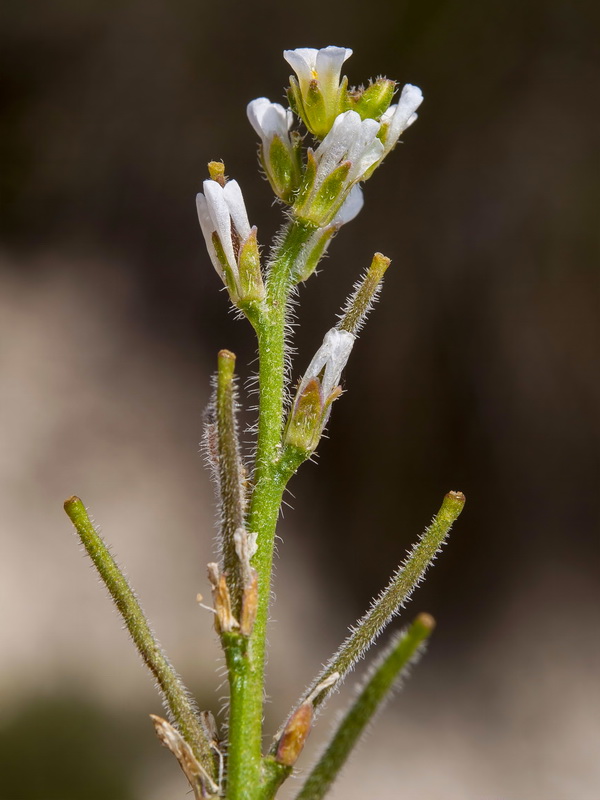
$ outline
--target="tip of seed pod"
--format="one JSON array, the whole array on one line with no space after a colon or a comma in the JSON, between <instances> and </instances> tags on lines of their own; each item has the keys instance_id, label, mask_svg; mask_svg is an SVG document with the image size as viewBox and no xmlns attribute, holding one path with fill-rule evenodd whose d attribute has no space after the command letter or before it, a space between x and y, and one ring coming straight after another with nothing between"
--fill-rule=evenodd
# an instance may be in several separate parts
<instances>
[{"instance_id":1,"label":"tip of seed pod","mask_svg":"<svg viewBox=\"0 0 600 800\"><path fill-rule=\"evenodd\" d=\"M369 270L369 273L376 276L377 280L380 281L385 273L391 262L391 259L378 252L374 254Z\"/></svg>"},{"instance_id":2,"label":"tip of seed pod","mask_svg":"<svg viewBox=\"0 0 600 800\"><path fill-rule=\"evenodd\" d=\"M74 495L64 501L64 507L66 510L70 507L75 504L79 504L82 502L79 497L78 497Z\"/></svg>"},{"instance_id":3,"label":"tip of seed pod","mask_svg":"<svg viewBox=\"0 0 600 800\"><path fill-rule=\"evenodd\" d=\"M422 612L416 617L416 621L421 627L426 628L429 632L433 631L436 625L436 622L432 615L426 612Z\"/></svg>"},{"instance_id":4,"label":"tip of seed pod","mask_svg":"<svg viewBox=\"0 0 600 800\"><path fill-rule=\"evenodd\" d=\"M235 362L236 358L235 354L230 351L226 349L223 349L218 352L218 355L219 359L229 359Z\"/></svg>"},{"instance_id":5,"label":"tip of seed pod","mask_svg":"<svg viewBox=\"0 0 600 800\"><path fill-rule=\"evenodd\" d=\"M462 492L458 491L451 491L447 493L446 498L451 499L462 504L464 504L466 500L465 496Z\"/></svg>"}]
</instances>

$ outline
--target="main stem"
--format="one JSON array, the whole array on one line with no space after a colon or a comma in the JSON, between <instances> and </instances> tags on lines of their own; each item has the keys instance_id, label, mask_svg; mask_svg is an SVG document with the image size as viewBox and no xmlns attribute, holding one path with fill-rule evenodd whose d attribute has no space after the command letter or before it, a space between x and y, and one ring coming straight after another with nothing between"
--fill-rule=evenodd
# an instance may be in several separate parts
<instances>
[{"instance_id":1,"label":"main stem","mask_svg":"<svg viewBox=\"0 0 600 800\"><path fill-rule=\"evenodd\" d=\"M314 232L315 226L295 221L288 228L271 264L266 287L266 299L255 325L258 339L259 361L259 414L254 488L251 500L248 521L248 531L257 534L257 551L252 562L258 577L258 606L256 619L244 659L237 665L235 679L235 692L231 694L230 701L227 795L229 800L253 800L258 797L262 778L262 729L266 632L271 586L271 577L276 526L283 493L290 474L279 462L284 409L286 307L294 282L293 275L302 247Z\"/></svg>"}]
</instances>

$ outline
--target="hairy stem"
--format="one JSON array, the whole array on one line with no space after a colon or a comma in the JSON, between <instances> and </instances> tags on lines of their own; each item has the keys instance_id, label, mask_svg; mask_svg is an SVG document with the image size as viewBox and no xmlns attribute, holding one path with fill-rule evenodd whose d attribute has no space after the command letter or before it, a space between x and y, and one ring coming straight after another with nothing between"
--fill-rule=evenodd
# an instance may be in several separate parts
<instances>
[{"instance_id":1,"label":"hairy stem","mask_svg":"<svg viewBox=\"0 0 600 800\"><path fill-rule=\"evenodd\" d=\"M65 501L64 507L77 532L81 541L122 616L131 637L143 660L154 676L164 696L167 705L183 737L189 744L198 760L211 777L215 778L215 763L210 741L196 713L188 691L171 665L151 630L135 594L90 520L83 502L76 496Z\"/></svg>"},{"instance_id":2,"label":"hairy stem","mask_svg":"<svg viewBox=\"0 0 600 800\"><path fill-rule=\"evenodd\" d=\"M235 680L235 691L231 695L229 727L231 745L228 756L228 800L251 800L257 796L260 789L262 762L261 754L266 630L269 604L275 532L282 496L291 472L280 461L281 439L284 409L285 353L285 332L287 303L294 284L293 271L303 245L315 231L314 226L296 222L289 225L272 261L266 285L266 298L259 315L253 323L257 333L259 354L259 412L256 461L253 490L247 524L248 532L257 534L257 551L252 562L258 577L258 606L256 618L245 656L230 665L230 681Z\"/></svg>"}]
</instances>

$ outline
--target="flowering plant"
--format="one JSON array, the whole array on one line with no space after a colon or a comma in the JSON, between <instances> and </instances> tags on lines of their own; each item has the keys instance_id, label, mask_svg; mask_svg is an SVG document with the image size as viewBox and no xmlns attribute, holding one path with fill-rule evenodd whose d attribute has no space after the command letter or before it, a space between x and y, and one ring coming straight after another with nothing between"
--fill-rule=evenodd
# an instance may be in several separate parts
<instances>
[{"instance_id":1,"label":"flowering plant","mask_svg":"<svg viewBox=\"0 0 600 800\"><path fill-rule=\"evenodd\" d=\"M361 211L363 196L361 186L395 146L404 130L414 122L423 97L417 86L405 85L395 106L391 104L397 84L383 77L360 89L350 89L341 71L352 50L329 46L320 50L303 48L283 53L297 76L290 76L289 109L261 97L248 104L249 121L260 139L259 160L277 198L287 206L284 224L264 265L261 261L256 228L251 226L238 182L227 179L223 162L209 162L209 176L197 198L198 216L210 259L236 310L249 321L257 336L259 409L254 460L249 465L241 452L236 419L237 397L234 354L223 349L218 356L213 398L206 416L205 449L215 481L220 509L219 562L208 564L215 624L225 656L230 690L226 734L219 734L211 712L199 712L155 638L135 596L91 522L82 501L73 496L64 507L124 619L133 640L161 690L170 719L151 715L160 740L175 755L197 799L223 797L233 800L270 800L294 769L317 712L408 599L445 540L465 501L461 492L449 492L433 520L382 591L298 701L263 753L264 666L275 535L284 491L295 472L316 451L334 404L342 393L340 379L358 335L378 294L390 260L378 252L348 298L336 325L329 330L292 394L288 385L291 302L298 284L311 276L335 234ZM420 614L406 629L395 635L370 669L360 691L297 795L297 800L318 800L323 797L373 714L429 636L435 624L428 614ZM293 128L297 116L315 140L314 147L303 148L304 136Z\"/></svg>"}]
</instances>

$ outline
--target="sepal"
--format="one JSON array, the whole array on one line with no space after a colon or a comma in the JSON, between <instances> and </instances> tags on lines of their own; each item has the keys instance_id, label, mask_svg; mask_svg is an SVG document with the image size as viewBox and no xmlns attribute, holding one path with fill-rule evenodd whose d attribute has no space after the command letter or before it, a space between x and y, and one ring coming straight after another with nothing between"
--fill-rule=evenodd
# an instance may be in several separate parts
<instances>
[{"instance_id":1,"label":"sepal","mask_svg":"<svg viewBox=\"0 0 600 800\"><path fill-rule=\"evenodd\" d=\"M389 107L393 98L396 86L395 81L385 78L379 78L364 89L348 92L348 108L356 111L363 120L368 118L379 120Z\"/></svg>"}]
</instances>

